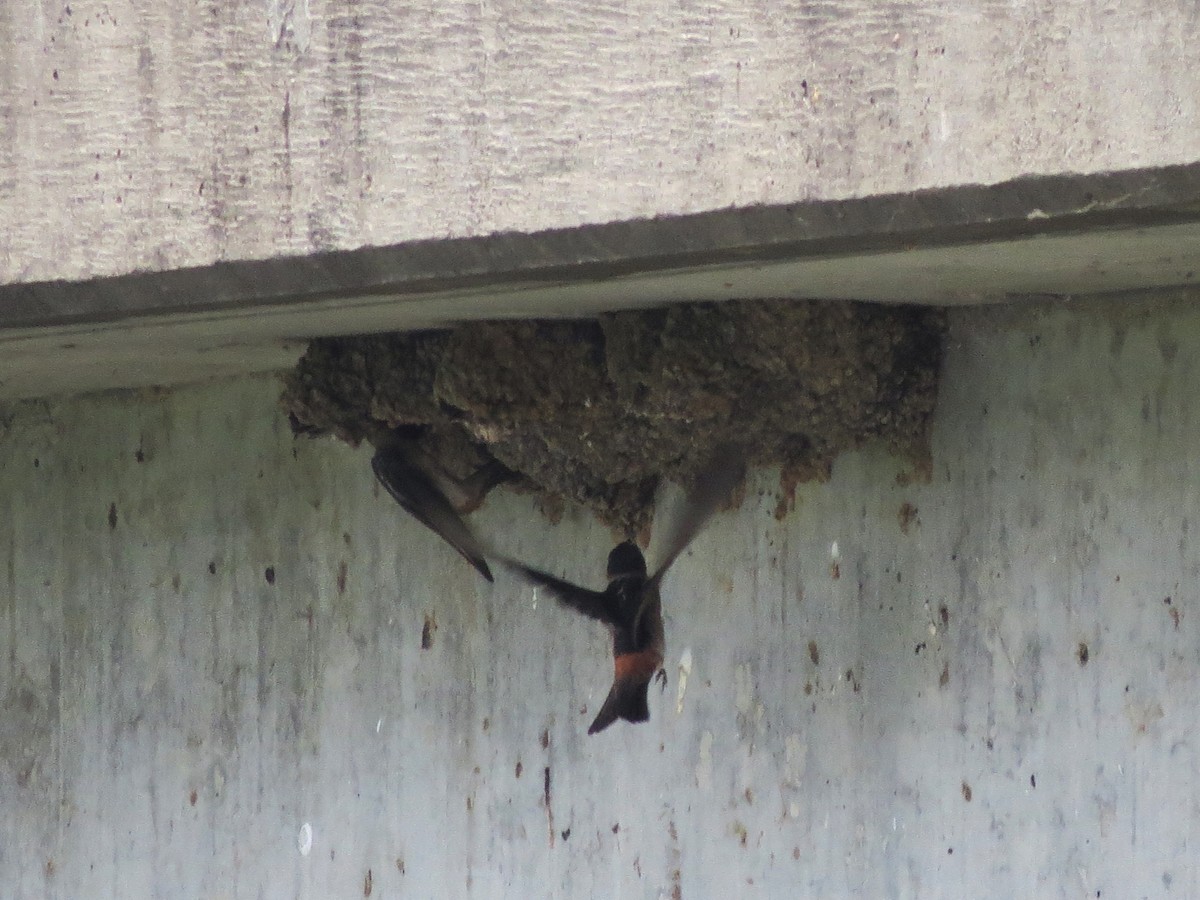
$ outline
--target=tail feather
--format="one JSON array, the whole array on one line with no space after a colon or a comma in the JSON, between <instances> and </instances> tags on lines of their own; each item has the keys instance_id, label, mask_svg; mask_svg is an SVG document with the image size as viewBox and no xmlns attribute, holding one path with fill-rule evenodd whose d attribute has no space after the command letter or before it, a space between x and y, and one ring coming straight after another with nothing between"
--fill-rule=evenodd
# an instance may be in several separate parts
<instances>
[{"instance_id":1,"label":"tail feather","mask_svg":"<svg viewBox=\"0 0 1200 900\"><path fill-rule=\"evenodd\" d=\"M595 734L605 729L619 718L634 723L644 722L650 718L647 698L649 683L649 678L633 677L626 677L615 680L599 713L587 731L589 735Z\"/></svg>"}]
</instances>

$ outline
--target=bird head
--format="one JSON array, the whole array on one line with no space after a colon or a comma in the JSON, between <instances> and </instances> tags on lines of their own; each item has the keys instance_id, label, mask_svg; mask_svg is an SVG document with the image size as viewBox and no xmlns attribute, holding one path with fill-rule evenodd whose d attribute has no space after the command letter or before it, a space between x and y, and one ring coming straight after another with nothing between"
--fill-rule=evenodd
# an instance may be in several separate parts
<instances>
[{"instance_id":1,"label":"bird head","mask_svg":"<svg viewBox=\"0 0 1200 900\"><path fill-rule=\"evenodd\" d=\"M635 576L645 576L647 572L645 559L641 551L633 541L625 541L614 548L608 556L607 569L607 575L610 580L618 577Z\"/></svg>"}]
</instances>

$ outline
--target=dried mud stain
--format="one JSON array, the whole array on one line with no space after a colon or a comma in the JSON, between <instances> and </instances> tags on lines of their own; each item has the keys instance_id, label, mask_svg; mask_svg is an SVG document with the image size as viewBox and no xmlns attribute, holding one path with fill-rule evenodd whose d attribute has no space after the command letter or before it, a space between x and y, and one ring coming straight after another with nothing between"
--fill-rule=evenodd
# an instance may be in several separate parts
<instances>
[{"instance_id":1,"label":"dried mud stain","mask_svg":"<svg viewBox=\"0 0 1200 900\"><path fill-rule=\"evenodd\" d=\"M836 455L875 439L919 464L928 458L928 429L935 401L945 320L940 309L838 302L770 301L683 304L656 310L613 313L582 321L533 320L465 323L448 330L315 340L287 379L282 401L297 434L332 434L354 445L392 427L407 431L451 473L464 478L493 458L521 476L518 485L541 494L550 510L564 498L590 507L608 524L631 535L644 529L652 516L654 492L663 478L685 483L713 446L730 441L745 448L750 464L782 466L788 483L827 476Z\"/></svg>"}]
</instances>

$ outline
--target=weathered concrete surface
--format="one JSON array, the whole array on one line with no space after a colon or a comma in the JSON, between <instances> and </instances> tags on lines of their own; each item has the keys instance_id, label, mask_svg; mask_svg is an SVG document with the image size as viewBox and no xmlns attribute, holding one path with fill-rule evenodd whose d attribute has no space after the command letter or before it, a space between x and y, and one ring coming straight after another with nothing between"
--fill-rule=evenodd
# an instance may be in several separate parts
<instances>
[{"instance_id":1,"label":"weathered concrete surface","mask_svg":"<svg viewBox=\"0 0 1200 900\"><path fill-rule=\"evenodd\" d=\"M821 201L553 231L407 244L73 282L0 285L0 399L49 396L135 386L181 384L216 377L290 367L308 337L435 327L466 319L582 315L609 309L735 298L842 298L954 305L991 302L1032 294L1089 294L1195 285L1200 271L1200 164L1095 175L1023 178L993 186L968 186L842 201Z\"/></svg>"},{"instance_id":2,"label":"weathered concrete surface","mask_svg":"<svg viewBox=\"0 0 1200 900\"><path fill-rule=\"evenodd\" d=\"M1200 29L1193 0L1106 0L1085 4L987 0L967 5L943 0L785 0L763 7L732 0L683 7L645 0L532 7L525 2L324 3L312 0L170 4L141 0L76 0L70 3L6 3L0 10L0 283L81 278L432 238L533 230L720 208L868 195L966 183L994 183L1023 173L1092 172L1195 161L1200 140L1200 67L1191 64Z\"/></svg>"},{"instance_id":3,"label":"weathered concrete surface","mask_svg":"<svg viewBox=\"0 0 1200 900\"><path fill-rule=\"evenodd\" d=\"M505 578L490 589L448 549L374 491L364 455L335 444L292 444L270 379L240 381L162 395L117 395L17 408L0 435L0 879L9 897L647 896L1126 897L1200 895L1193 837L1200 826L1200 763L1197 756L1199 443L1200 313L1188 302L955 310L935 433L932 481L908 484L893 461L872 450L842 457L829 484L802 486L782 522L773 473L761 471L743 508L719 516L665 583L670 683L646 726L583 734L610 674L602 634ZM516 496L494 496L475 521L507 550L576 578L597 578L610 535L574 514L552 528Z\"/></svg>"}]
</instances>

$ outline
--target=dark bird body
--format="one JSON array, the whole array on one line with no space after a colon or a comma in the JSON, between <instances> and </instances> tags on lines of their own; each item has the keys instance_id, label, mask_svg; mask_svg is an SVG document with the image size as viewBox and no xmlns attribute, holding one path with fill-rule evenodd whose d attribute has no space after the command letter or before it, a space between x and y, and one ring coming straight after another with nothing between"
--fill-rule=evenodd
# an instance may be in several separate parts
<instances>
[{"instance_id":1,"label":"dark bird body","mask_svg":"<svg viewBox=\"0 0 1200 900\"><path fill-rule=\"evenodd\" d=\"M661 580L672 563L704 526L709 518L742 477L742 465L729 450L719 453L700 474L696 489L679 515L668 541L664 561L654 575L648 577L644 556L633 541L622 542L610 552L607 565L608 587L602 592L586 589L536 569L509 561L526 579L549 590L561 604L607 625L613 638L614 680L608 696L587 732L592 735L606 728L619 718L634 723L649 720L648 691L650 682L661 669L666 654L660 590Z\"/></svg>"},{"instance_id":2,"label":"dark bird body","mask_svg":"<svg viewBox=\"0 0 1200 900\"><path fill-rule=\"evenodd\" d=\"M496 461L486 465L465 481L456 480L443 470L412 441L389 433L376 439L376 452L372 460L372 468L379 482L400 505L417 520L440 536L467 560L489 583L494 580L486 561L483 546L461 517L479 506L487 492L494 486L510 477L509 471Z\"/></svg>"},{"instance_id":3,"label":"dark bird body","mask_svg":"<svg viewBox=\"0 0 1200 900\"><path fill-rule=\"evenodd\" d=\"M612 635L614 661L614 683L607 698L588 733L593 734L604 729L619 717L634 723L649 719L647 694L650 681L662 666L665 647L659 584L663 571L648 579L644 556L633 542L619 544L610 554L608 562L608 587L602 592L591 591L532 568L517 566L526 578L547 589L564 605L607 625Z\"/></svg>"}]
</instances>

